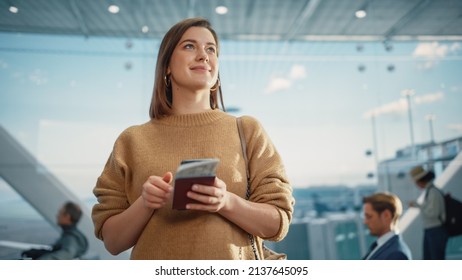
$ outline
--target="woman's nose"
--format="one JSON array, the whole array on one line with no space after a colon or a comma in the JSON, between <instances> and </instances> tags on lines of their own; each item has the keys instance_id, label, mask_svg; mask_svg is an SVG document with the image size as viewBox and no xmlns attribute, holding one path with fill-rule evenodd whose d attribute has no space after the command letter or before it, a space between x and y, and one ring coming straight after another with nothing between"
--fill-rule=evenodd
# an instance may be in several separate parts
<instances>
[{"instance_id":1,"label":"woman's nose","mask_svg":"<svg viewBox=\"0 0 462 280\"><path fill-rule=\"evenodd\" d=\"M209 60L209 58L207 52L204 50L199 50L198 56L198 60L201 61L203 60L204 61L208 62Z\"/></svg>"}]
</instances>

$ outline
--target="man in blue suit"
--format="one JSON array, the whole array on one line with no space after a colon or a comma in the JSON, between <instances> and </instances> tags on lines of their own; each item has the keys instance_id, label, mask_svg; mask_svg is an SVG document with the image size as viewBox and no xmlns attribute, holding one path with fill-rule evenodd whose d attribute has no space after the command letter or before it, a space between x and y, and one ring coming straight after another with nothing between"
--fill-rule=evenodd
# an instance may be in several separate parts
<instances>
[{"instance_id":1,"label":"man in blue suit","mask_svg":"<svg viewBox=\"0 0 462 280\"><path fill-rule=\"evenodd\" d=\"M364 223L369 228L370 234L378 238L372 245L369 251L364 257L365 260L408 260L412 259L411 253L408 247L397 231L397 223L402 211L402 204L399 198L395 195L387 193L376 193L363 199Z\"/></svg>"}]
</instances>

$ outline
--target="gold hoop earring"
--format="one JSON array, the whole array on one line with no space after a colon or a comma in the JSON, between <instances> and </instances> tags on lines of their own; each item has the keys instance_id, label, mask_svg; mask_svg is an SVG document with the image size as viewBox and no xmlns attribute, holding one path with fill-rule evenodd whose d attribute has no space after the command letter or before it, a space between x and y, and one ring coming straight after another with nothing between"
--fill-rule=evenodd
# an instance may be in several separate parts
<instances>
[{"instance_id":1,"label":"gold hoop earring","mask_svg":"<svg viewBox=\"0 0 462 280\"><path fill-rule=\"evenodd\" d=\"M170 87L171 83L171 82L168 78L166 74L164 77L164 82L167 88Z\"/></svg>"},{"instance_id":2,"label":"gold hoop earring","mask_svg":"<svg viewBox=\"0 0 462 280\"><path fill-rule=\"evenodd\" d=\"M215 91L219 88L221 84L220 85L220 81L218 78L217 81L214 87L211 88L210 91Z\"/></svg>"}]
</instances>

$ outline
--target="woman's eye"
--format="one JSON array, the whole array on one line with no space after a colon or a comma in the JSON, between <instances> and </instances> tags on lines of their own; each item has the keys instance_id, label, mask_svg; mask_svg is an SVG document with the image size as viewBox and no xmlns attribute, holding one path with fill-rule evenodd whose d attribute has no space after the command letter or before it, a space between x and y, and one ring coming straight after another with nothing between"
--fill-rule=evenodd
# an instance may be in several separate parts
<instances>
[{"instance_id":1,"label":"woman's eye","mask_svg":"<svg viewBox=\"0 0 462 280\"><path fill-rule=\"evenodd\" d=\"M186 49L194 49L194 45L192 44L187 44L183 47Z\"/></svg>"},{"instance_id":2,"label":"woman's eye","mask_svg":"<svg viewBox=\"0 0 462 280\"><path fill-rule=\"evenodd\" d=\"M211 53L216 53L216 49L213 47L211 47L206 50Z\"/></svg>"}]
</instances>

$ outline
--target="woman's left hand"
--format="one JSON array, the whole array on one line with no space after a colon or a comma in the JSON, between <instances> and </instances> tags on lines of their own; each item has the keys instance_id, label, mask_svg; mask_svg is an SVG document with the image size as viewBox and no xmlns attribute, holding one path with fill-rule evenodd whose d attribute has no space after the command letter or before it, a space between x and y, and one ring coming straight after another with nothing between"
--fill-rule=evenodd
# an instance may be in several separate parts
<instances>
[{"instance_id":1,"label":"woman's left hand","mask_svg":"<svg viewBox=\"0 0 462 280\"><path fill-rule=\"evenodd\" d=\"M192 191L187 192L187 196L192 199L196 200L201 203L191 203L187 204L186 208L192 210L199 210L211 212L217 212L227 205L229 196L225 182L218 178L215 178L214 184L213 186L203 185L196 184L192 186Z\"/></svg>"}]
</instances>

